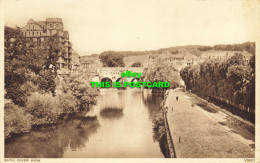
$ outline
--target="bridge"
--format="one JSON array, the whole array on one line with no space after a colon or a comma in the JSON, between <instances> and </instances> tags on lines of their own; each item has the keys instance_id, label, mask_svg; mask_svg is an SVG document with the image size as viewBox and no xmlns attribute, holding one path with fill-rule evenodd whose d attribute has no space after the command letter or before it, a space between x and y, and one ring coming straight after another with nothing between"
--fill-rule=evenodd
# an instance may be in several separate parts
<instances>
[{"instance_id":1,"label":"bridge","mask_svg":"<svg viewBox=\"0 0 260 163\"><path fill-rule=\"evenodd\" d=\"M126 77L122 78L121 75L122 72L131 71L132 73L135 72L139 73L143 73L144 67L102 67L98 69L97 72L95 76L92 80L93 81L101 82L102 81L118 82L119 81L126 81L130 82L136 80L140 80L134 77ZM141 77L142 79L142 76Z\"/></svg>"}]
</instances>

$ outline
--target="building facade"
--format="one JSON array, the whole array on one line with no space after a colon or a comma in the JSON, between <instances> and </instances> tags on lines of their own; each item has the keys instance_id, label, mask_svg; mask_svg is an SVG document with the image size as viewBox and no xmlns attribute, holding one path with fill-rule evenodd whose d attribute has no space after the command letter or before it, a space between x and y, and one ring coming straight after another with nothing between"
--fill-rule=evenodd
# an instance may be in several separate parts
<instances>
[{"instance_id":1,"label":"building facade","mask_svg":"<svg viewBox=\"0 0 260 163\"><path fill-rule=\"evenodd\" d=\"M28 20L26 25L25 26L21 28L21 30L26 38L30 39L34 42L39 44L45 41L47 36L48 37L56 35L59 36L59 40L62 45L63 43L63 48L60 52L59 57L57 62L57 66L58 70L62 71L66 69L71 70L78 66L79 65L74 65L74 63L80 63L76 61L73 61L73 59L77 59L80 57L76 53L72 48L72 44L69 39L69 32L64 30L64 26L61 18L48 18L44 21L35 21L32 19Z\"/></svg>"}]
</instances>

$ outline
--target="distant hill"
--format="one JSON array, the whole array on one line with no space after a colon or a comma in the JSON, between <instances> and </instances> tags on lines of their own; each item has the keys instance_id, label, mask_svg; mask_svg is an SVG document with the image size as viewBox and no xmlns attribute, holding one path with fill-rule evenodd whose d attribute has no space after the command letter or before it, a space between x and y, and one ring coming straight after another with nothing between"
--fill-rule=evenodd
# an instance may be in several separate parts
<instances>
[{"instance_id":1,"label":"distant hill","mask_svg":"<svg viewBox=\"0 0 260 163\"><path fill-rule=\"evenodd\" d=\"M236 44L221 44L213 46L193 45L178 46L166 48L162 48L157 50L143 51L113 51L114 53L122 55L126 57L129 56L145 55L150 54L162 54L165 52L172 53L170 54L186 53L184 52L193 54L197 56L200 55L200 52L205 51L211 50L222 51L244 51L244 50L255 55L255 42L244 42L246 43ZM105 51L101 53L107 53L112 51ZM93 54L89 56L97 56L97 54Z\"/></svg>"}]
</instances>

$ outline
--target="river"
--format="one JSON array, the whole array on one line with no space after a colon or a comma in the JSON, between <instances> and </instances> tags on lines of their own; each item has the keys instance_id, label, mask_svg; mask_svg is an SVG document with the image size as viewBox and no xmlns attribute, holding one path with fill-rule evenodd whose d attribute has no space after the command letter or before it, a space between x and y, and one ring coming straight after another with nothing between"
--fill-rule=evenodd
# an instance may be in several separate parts
<instances>
[{"instance_id":1,"label":"river","mask_svg":"<svg viewBox=\"0 0 260 163\"><path fill-rule=\"evenodd\" d=\"M111 89L102 89L98 98L98 104L92 107L87 116L94 116L97 118L75 117L65 121L65 120L58 124L39 127L33 129L30 133L21 134L9 139L5 142L5 157L18 158L63 158L61 157L68 158L159 158L164 157L160 148L159 142L154 139L154 135L152 118L153 112L158 112L160 104L163 99L163 95L152 95L149 90L136 89L119 90Z\"/></svg>"}]
</instances>

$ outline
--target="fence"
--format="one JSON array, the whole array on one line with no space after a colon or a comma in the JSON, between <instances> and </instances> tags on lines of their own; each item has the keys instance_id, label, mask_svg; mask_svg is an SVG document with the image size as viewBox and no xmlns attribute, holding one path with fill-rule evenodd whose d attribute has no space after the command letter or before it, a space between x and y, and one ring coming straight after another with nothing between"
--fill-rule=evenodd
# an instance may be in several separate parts
<instances>
[{"instance_id":1,"label":"fence","mask_svg":"<svg viewBox=\"0 0 260 163\"><path fill-rule=\"evenodd\" d=\"M177 157L174 146L170 130L167 118L167 112L168 108L165 108L164 115L164 122L166 130L166 134L168 147L170 152L170 158L177 158Z\"/></svg>"}]
</instances>

